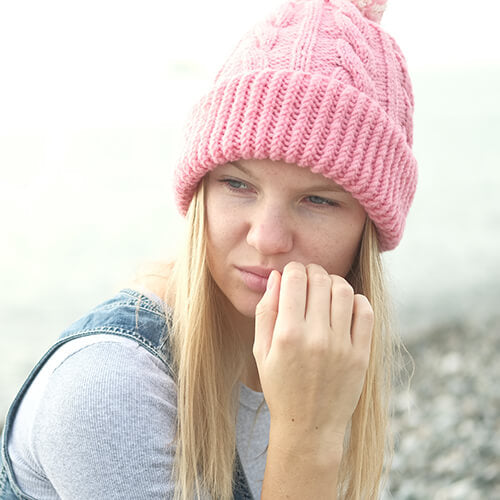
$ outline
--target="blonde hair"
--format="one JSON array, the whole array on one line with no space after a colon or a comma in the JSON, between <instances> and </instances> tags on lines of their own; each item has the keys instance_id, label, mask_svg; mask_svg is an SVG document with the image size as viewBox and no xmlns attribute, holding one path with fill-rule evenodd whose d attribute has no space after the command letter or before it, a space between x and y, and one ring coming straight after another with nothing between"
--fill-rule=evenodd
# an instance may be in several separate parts
<instances>
[{"instance_id":1,"label":"blonde hair","mask_svg":"<svg viewBox=\"0 0 500 500\"><path fill-rule=\"evenodd\" d=\"M187 214L188 231L185 248L176 261L167 286L175 288L174 312L171 345L177 379L178 401L178 420L174 474L176 485L175 499L180 500L191 499L205 491L215 499L231 499L236 445L237 388L242 372L242 348L224 313L227 301L214 282L207 266L205 222L205 187L202 181ZM363 390L346 435L345 448L338 479L338 497L350 500L378 498L381 482L386 476L392 453L392 442L389 431L389 401L395 354L399 351L399 343L394 336L389 321L389 310L376 231L372 222L367 219L358 255L347 277L356 293L362 293L369 299L375 314L375 324L372 338L371 355Z\"/></svg>"},{"instance_id":2,"label":"blonde hair","mask_svg":"<svg viewBox=\"0 0 500 500\"><path fill-rule=\"evenodd\" d=\"M389 429L390 417L390 398L392 390L392 382L395 375L396 358L399 354L401 344L390 322L391 312L389 299L387 293L377 235L375 225L367 218L358 255L354 264L347 278L356 292L365 295L371 303L374 313L375 320L372 338L370 360L363 389L357 406L352 416L344 454L339 475L339 484L340 498L350 499L378 499L380 487L387 478L393 451L393 440Z\"/></svg>"}]
</instances>

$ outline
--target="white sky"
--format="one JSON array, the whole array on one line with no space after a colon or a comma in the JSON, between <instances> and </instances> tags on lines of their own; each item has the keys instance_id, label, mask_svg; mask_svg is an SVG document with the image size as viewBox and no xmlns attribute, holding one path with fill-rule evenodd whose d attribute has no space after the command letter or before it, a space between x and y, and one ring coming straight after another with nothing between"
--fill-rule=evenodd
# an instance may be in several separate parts
<instances>
[{"instance_id":1,"label":"white sky","mask_svg":"<svg viewBox=\"0 0 500 500\"><path fill-rule=\"evenodd\" d=\"M192 76L206 73L208 80L232 48L242 32L281 0L256 0L248 1L224 0L177 2L153 0L30 0L0 2L0 134L10 134L20 129L59 128L63 122L65 128L100 125L132 126L140 124L162 124L165 109L184 109L199 92L200 79ZM390 0L382 24L398 41L409 62L410 70L417 71L430 67L470 65L500 65L500 41L498 26L500 18L500 3L495 0ZM184 67L185 80L181 82L172 80L173 71Z\"/></svg>"},{"instance_id":2,"label":"white sky","mask_svg":"<svg viewBox=\"0 0 500 500\"><path fill-rule=\"evenodd\" d=\"M120 276L131 267L126 259L139 258L157 236L151 218L164 223L165 203L173 204L164 174L174 155L175 133L182 128L187 112L236 43L242 32L282 0L5 0L0 2L0 215L4 245L0 245L0 274L7 283L1 303L39 304L39 296L54 297L59 288L77 299L91 289L88 298L113 276ZM433 289L449 291L445 284L457 268L466 269L470 282L482 283L496 265L498 253L490 239L496 232L498 162L496 104L492 102L497 92L500 64L500 3L496 0L390 0L382 24L405 52L418 96L416 138L422 170L415 206L421 204L409 214L408 234L395 255L395 273L409 290L422 290L420 281L430 276L441 278ZM471 203L470 179L461 177L455 171L453 160L471 159L479 186ZM462 82L450 77L436 78L426 70L459 66L473 69ZM466 241L468 251L453 243L464 240L459 209L474 220ZM432 208L455 207L447 219L437 220ZM462 264L471 256L481 264L482 271ZM481 114L475 121L458 120L464 107L471 117ZM107 224L118 209L124 224ZM455 114L438 119L443 110L450 113L460 101ZM448 176L446 191L437 179ZM136 210L135 203L148 204L142 212ZM89 268L100 278L89 279ZM420 265L412 265L417 251ZM148 224L144 224L142 213L148 213ZM112 263L102 256L113 255Z\"/></svg>"}]
</instances>

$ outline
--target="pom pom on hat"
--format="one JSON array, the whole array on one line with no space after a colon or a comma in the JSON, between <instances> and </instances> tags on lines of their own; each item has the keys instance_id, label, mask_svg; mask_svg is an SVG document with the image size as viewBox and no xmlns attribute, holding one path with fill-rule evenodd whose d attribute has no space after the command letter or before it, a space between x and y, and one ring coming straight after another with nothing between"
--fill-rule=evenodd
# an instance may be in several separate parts
<instances>
[{"instance_id":1,"label":"pom pom on hat","mask_svg":"<svg viewBox=\"0 0 500 500\"><path fill-rule=\"evenodd\" d=\"M365 17L377 23L379 23L382 17L386 7L387 0L351 0L358 8Z\"/></svg>"},{"instance_id":2,"label":"pom pom on hat","mask_svg":"<svg viewBox=\"0 0 500 500\"><path fill-rule=\"evenodd\" d=\"M194 107L186 128L185 141L175 173L176 202L180 212L185 215L201 178L219 165L240 159L267 159L299 165L333 180L359 201L376 227L381 250L395 249L402 236L407 214L414 195L417 179L417 164L412 152L413 116L413 95L405 59L395 41L374 21L380 19L385 0L290 0L246 34L217 74L212 88Z\"/></svg>"}]
</instances>

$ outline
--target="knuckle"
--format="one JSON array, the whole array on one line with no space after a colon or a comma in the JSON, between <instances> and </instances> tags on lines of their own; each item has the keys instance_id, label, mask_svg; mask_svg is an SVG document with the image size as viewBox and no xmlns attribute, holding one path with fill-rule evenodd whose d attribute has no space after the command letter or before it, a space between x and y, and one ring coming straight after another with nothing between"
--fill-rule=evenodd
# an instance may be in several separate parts
<instances>
[{"instance_id":1,"label":"knuckle","mask_svg":"<svg viewBox=\"0 0 500 500\"><path fill-rule=\"evenodd\" d=\"M308 343L308 354L314 358L319 358L329 353L331 348L327 338L323 338L319 337Z\"/></svg>"},{"instance_id":2,"label":"knuckle","mask_svg":"<svg viewBox=\"0 0 500 500\"><path fill-rule=\"evenodd\" d=\"M302 271L306 270L305 269L305 267L302 263L295 261L290 261L285 265L284 270L291 270L296 269Z\"/></svg>"},{"instance_id":3,"label":"knuckle","mask_svg":"<svg viewBox=\"0 0 500 500\"><path fill-rule=\"evenodd\" d=\"M350 352L347 346L343 343L340 343L336 345L335 351L335 355L338 360L344 360L348 358Z\"/></svg>"},{"instance_id":4,"label":"knuckle","mask_svg":"<svg viewBox=\"0 0 500 500\"><path fill-rule=\"evenodd\" d=\"M309 282L314 285L316 285L330 289L331 285L331 281L328 275L325 274L321 274L317 273L319 274L314 274L309 277Z\"/></svg>"},{"instance_id":5,"label":"knuckle","mask_svg":"<svg viewBox=\"0 0 500 500\"><path fill-rule=\"evenodd\" d=\"M255 319L258 320L264 316L266 311L264 307L259 305L256 306L255 313Z\"/></svg>"},{"instance_id":6,"label":"knuckle","mask_svg":"<svg viewBox=\"0 0 500 500\"><path fill-rule=\"evenodd\" d=\"M349 283L346 279L341 276L337 275L331 275L332 282L334 285L335 286L339 286L343 284L349 285Z\"/></svg>"},{"instance_id":7,"label":"knuckle","mask_svg":"<svg viewBox=\"0 0 500 500\"><path fill-rule=\"evenodd\" d=\"M324 268L318 265L314 264L310 264L306 266L308 279L311 283L320 285L325 286L331 286L332 282L330 277Z\"/></svg>"},{"instance_id":8,"label":"knuckle","mask_svg":"<svg viewBox=\"0 0 500 500\"><path fill-rule=\"evenodd\" d=\"M294 280L304 280L306 277L306 271L304 265L300 263L296 262L290 262L284 267L283 274L283 279Z\"/></svg>"},{"instance_id":9,"label":"knuckle","mask_svg":"<svg viewBox=\"0 0 500 500\"><path fill-rule=\"evenodd\" d=\"M321 266L317 264L313 263L311 263L306 266L305 265L308 274L315 273L320 273L327 274L326 270Z\"/></svg>"},{"instance_id":10,"label":"knuckle","mask_svg":"<svg viewBox=\"0 0 500 500\"><path fill-rule=\"evenodd\" d=\"M344 280L341 282L334 283L333 287L335 295L342 298L349 299L353 299L354 296L354 292L353 287L346 281Z\"/></svg>"},{"instance_id":11,"label":"knuckle","mask_svg":"<svg viewBox=\"0 0 500 500\"><path fill-rule=\"evenodd\" d=\"M364 295L356 294L354 298L356 307L356 313L361 319L373 321L374 317L374 312L372 307L369 301Z\"/></svg>"},{"instance_id":12,"label":"knuckle","mask_svg":"<svg viewBox=\"0 0 500 500\"><path fill-rule=\"evenodd\" d=\"M296 345L297 341L297 329L291 327L287 327L289 328L280 329L279 334L275 336L273 340L276 344L281 350L286 350L291 348Z\"/></svg>"},{"instance_id":13,"label":"knuckle","mask_svg":"<svg viewBox=\"0 0 500 500\"><path fill-rule=\"evenodd\" d=\"M367 322L368 322L372 323L374 320L374 313L372 309L370 308L364 308L360 313L360 318Z\"/></svg>"},{"instance_id":14,"label":"knuckle","mask_svg":"<svg viewBox=\"0 0 500 500\"><path fill-rule=\"evenodd\" d=\"M265 315L267 314L268 308L265 302L263 301L261 301L257 303L255 310L255 317L256 319Z\"/></svg>"}]
</instances>

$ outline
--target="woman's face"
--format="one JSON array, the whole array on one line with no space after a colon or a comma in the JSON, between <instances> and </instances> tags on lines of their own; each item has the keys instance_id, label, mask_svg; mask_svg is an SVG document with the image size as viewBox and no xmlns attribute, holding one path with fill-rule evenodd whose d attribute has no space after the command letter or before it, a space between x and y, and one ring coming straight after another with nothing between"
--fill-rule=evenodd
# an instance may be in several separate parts
<instances>
[{"instance_id":1,"label":"woman's face","mask_svg":"<svg viewBox=\"0 0 500 500\"><path fill-rule=\"evenodd\" d=\"M216 283L237 311L248 318L254 317L256 305L262 298L270 272L274 269L282 273L284 266L292 260L306 265L312 263L321 265L330 274L335 274L345 277L350 269L358 250L366 216L363 208L352 196L332 181L299 166L268 160L241 160L219 166L207 175L206 192L206 205L208 236L207 248L209 268Z\"/></svg>"}]
</instances>

